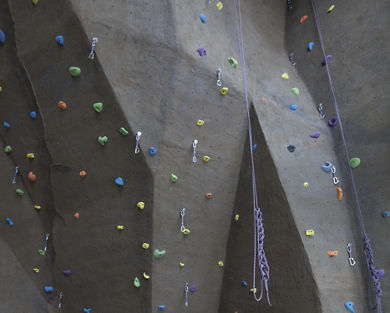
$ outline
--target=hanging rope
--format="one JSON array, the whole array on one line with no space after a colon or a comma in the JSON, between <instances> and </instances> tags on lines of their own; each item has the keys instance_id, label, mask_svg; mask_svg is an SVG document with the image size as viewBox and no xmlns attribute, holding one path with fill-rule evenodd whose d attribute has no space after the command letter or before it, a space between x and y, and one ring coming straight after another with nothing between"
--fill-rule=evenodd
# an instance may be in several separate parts
<instances>
[{"instance_id":1,"label":"hanging rope","mask_svg":"<svg viewBox=\"0 0 390 313\"><path fill-rule=\"evenodd\" d=\"M356 186L353 175L352 170L349 164L349 160L350 160L344 133L340 115L338 106L329 69L328 62L325 62L325 66L333 99L334 105L339 123L341 135L347 160L349 172L352 184L353 192L355 199L358 216L360 227L363 243L363 247L365 255L366 261L367 266L371 276L372 282L375 288L376 298L376 304L378 313L382 313L381 304L382 289L381 291L379 280L375 266L373 255L373 253L368 236L366 232L364 224ZM312 0L313 11L323 54L326 61L326 55L322 35L318 12L316 2L316 0ZM370 292L370 302L371 300L371 291ZM369 284L369 290L371 290L371 287Z\"/></svg>"},{"instance_id":2,"label":"hanging rope","mask_svg":"<svg viewBox=\"0 0 390 313\"><path fill-rule=\"evenodd\" d=\"M257 190L255 172L253 152L252 145L253 147L252 132L250 114L248 99L246 77L246 75L244 45L242 31L242 22L240 4L240 0L234 0L235 18L237 36L240 56L241 67L243 82L247 114L248 121L249 149L251 158L252 180L253 210L254 208L254 251L253 274L253 294L256 301L260 301L263 296L263 289L265 289L268 303L271 307L268 288L269 272L269 268L264 249L264 239L265 237L262 219L262 213L259 207L258 202ZM261 291L259 299L256 294L256 265L260 266L259 267L261 279Z\"/></svg>"}]
</instances>

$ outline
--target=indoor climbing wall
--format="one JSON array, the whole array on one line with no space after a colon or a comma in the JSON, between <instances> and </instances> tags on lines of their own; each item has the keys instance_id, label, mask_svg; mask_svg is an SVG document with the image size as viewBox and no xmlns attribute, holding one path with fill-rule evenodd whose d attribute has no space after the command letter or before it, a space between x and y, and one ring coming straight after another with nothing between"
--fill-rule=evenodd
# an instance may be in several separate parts
<instances>
[{"instance_id":1,"label":"indoor climbing wall","mask_svg":"<svg viewBox=\"0 0 390 313\"><path fill-rule=\"evenodd\" d=\"M371 285L371 303L368 298L367 282L371 276L366 267L358 216L349 170L354 177L366 232L371 239L376 267L372 271L381 283L383 313L390 306L385 293L388 285L389 249L382 240L388 233L388 169L384 157L389 150L388 111L385 104L389 94L383 82L387 74L377 59L385 57L388 19L384 15L390 6L379 0L369 7L358 7L352 2L322 1L313 7L311 1L214 1L60 0L55 3L43 0L17 0L0 3L0 53L5 65L0 67L2 139L4 152L1 158L3 201L1 209L1 311L12 312L249 312L365 312L375 305L375 287ZM254 219L253 190L257 193L262 220L257 214L258 233L266 235L258 248L267 257L260 260L270 271L253 270ZM332 92L329 88L328 71L331 76L340 114L334 111ZM350 45L363 52L351 59ZM341 130L351 154L346 158ZM254 293L258 297L266 283L261 302L254 301ZM375 93L375 106L370 103ZM357 36L364 47L358 46Z\"/></svg>"}]
</instances>

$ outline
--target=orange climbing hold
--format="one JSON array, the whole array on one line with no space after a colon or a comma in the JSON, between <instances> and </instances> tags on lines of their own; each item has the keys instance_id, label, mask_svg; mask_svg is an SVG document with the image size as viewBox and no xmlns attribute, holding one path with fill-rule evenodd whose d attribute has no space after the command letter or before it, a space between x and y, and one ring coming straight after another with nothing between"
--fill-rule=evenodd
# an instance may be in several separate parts
<instances>
[{"instance_id":1,"label":"orange climbing hold","mask_svg":"<svg viewBox=\"0 0 390 313\"><path fill-rule=\"evenodd\" d=\"M58 107L63 110L66 110L67 106L65 102L61 101L58 102Z\"/></svg>"},{"instance_id":2,"label":"orange climbing hold","mask_svg":"<svg viewBox=\"0 0 390 313\"><path fill-rule=\"evenodd\" d=\"M81 172L79 173L81 178L87 177L85 176L87 175L86 171L82 170L83 171L79 171Z\"/></svg>"},{"instance_id":3,"label":"orange climbing hold","mask_svg":"<svg viewBox=\"0 0 390 313\"><path fill-rule=\"evenodd\" d=\"M336 251L327 251L328 256L333 257L338 255L338 250L334 250Z\"/></svg>"},{"instance_id":4,"label":"orange climbing hold","mask_svg":"<svg viewBox=\"0 0 390 313\"><path fill-rule=\"evenodd\" d=\"M213 195L210 193L206 193L206 197L207 199L211 199Z\"/></svg>"},{"instance_id":5,"label":"orange climbing hold","mask_svg":"<svg viewBox=\"0 0 390 313\"><path fill-rule=\"evenodd\" d=\"M343 190L339 187L336 188L337 194L338 200L340 200L340 202L343 198Z\"/></svg>"},{"instance_id":6,"label":"orange climbing hold","mask_svg":"<svg viewBox=\"0 0 390 313\"><path fill-rule=\"evenodd\" d=\"M35 182L36 180L36 174L35 174L31 171L30 171L27 176L28 180L31 182Z\"/></svg>"},{"instance_id":7,"label":"orange climbing hold","mask_svg":"<svg viewBox=\"0 0 390 313\"><path fill-rule=\"evenodd\" d=\"M302 24L308 17L309 16L305 15L300 18L300 23Z\"/></svg>"},{"instance_id":8,"label":"orange climbing hold","mask_svg":"<svg viewBox=\"0 0 390 313\"><path fill-rule=\"evenodd\" d=\"M74 218L78 220L80 215L79 212L77 212L74 214Z\"/></svg>"}]
</instances>

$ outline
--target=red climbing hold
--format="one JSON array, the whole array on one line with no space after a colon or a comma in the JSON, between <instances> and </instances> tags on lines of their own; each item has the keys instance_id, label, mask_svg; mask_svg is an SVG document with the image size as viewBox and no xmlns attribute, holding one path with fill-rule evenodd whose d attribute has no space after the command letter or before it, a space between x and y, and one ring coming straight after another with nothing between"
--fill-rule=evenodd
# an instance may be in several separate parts
<instances>
[{"instance_id":1,"label":"red climbing hold","mask_svg":"<svg viewBox=\"0 0 390 313\"><path fill-rule=\"evenodd\" d=\"M28 180L31 182L35 182L36 180L36 174L35 174L31 171L30 171L27 176Z\"/></svg>"},{"instance_id":2,"label":"red climbing hold","mask_svg":"<svg viewBox=\"0 0 390 313\"><path fill-rule=\"evenodd\" d=\"M66 110L67 106L65 102L61 101L58 102L58 107L63 110Z\"/></svg>"}]
</instances>

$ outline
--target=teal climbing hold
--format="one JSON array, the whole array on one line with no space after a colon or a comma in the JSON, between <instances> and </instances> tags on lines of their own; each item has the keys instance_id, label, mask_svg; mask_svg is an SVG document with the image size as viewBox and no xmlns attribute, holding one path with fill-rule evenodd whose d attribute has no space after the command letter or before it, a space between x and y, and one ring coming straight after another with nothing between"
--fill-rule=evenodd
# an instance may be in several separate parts
<instances>
[{"instance_id":1,"label":"teal climbing hold","mask_svg":"<svg viewBox=\"0 0 390 313\"><path fill-rule=\"evenodd\" d=\"M350 301L345 303L345 308L352 313L355 313L354 307L354 303Z\"/></svg>"},{"instance_id":2,"label":"teal climbing hold","mask_svg":"<svg viewBox=\"0 0 390 313\"><path fill-rule=\"evenodd\" d=\"M20 196L24 195L24 191L23 190L18 188L17 190L16 188L16 193L19 197Z\"/></svg>"},{"instance_id":3,"label":"teal climbing hold","mask_svg":"<svg viewBox=\"0 0 390 313\"><path fill-rule=\"evenodd\" d=\"M81 69L79 67L75 67L73 66L69 68L69 71L72 77L79 77L81 74Z\"/></svg>"},{"instance_id":4,"label":"teal climbing hold","mask_svg":"<svg viewBox=\"0 0 390 313\"><path fill-rule=\"evenodd\" d=\"M103 103L101 102L96 102L98 103L94 103L93 106L94 110L99 113L102 112L103 108Z\"/></svg>"},{"instance_id":5,"label":"teal climbing hold","mask_svg":"<svg viewBox=\"0 0 390 313\"><path fill-rule=\"evenodd\" d=\"M123 127L122 126L119 130L120 133L125 136L128 135L128 131Z\"/></svg>"},{"instance_id":6,"label":"teal climbing hold","mask_svg":"<svg viewBox=\"0 0 390 313\"><path fill-rule=\"evenodd\" d=\"M299 89L297 88L292 88L291 91L293 94L298 95L299 95Z\"/></svg>"},{"instance_id":7,"label":"teal climbing hold","mask_svg":"<svg viewBox=\"0 0 390 313\"><path fill-rule=\"evenodd\" d=\"M99 144L102 146L103 146L107 143L108 139L108 137L106 136L99 136L98 139Z\"/></svg>"},{"instance_id":8,"label":"teal climbing hold","mask_svg":"<svg viewBox=\"0 0 390 313\"><path fill-rule=\"evenodd\" d=\"M355 168L359 166L360 164L360 159L358 158L353 158L350 160L350 164L351 168Z\"/></svg>"},{"instance_id":9,"label":"teal climbing hold","mask_svg":"<svg viewBox=\"0 0 390 313\"><path fill-rule=\"evenodd\" d=\"M136 288L139 288L140 286L140 282L137 276L136 278L135 276L134 281L133 283Z\"/></svg>"},{"instance_id":10,"label":"teal climbing hold","mask_svg":"<svg viewBox=\"0 0 390 313\"><path fill-rule=\"evenodd\" d=\"M157 258L162 258L166 253L166 251L165 250L161 250L161 251L158 249L157 248L154 252L154 257Z\"/></svg>"},{"instance_id":11,"label":"teal climbing hold","mask_svg":"<svg viewBox=\"0 0 390 313\"><path fill-rule=\"evenodd\" d=\"M238 62L235 58L231 57L230 58L229 56L228 61L232 66L232 67L236 68L238 64Z\"/></svg>"}]
</instances>

